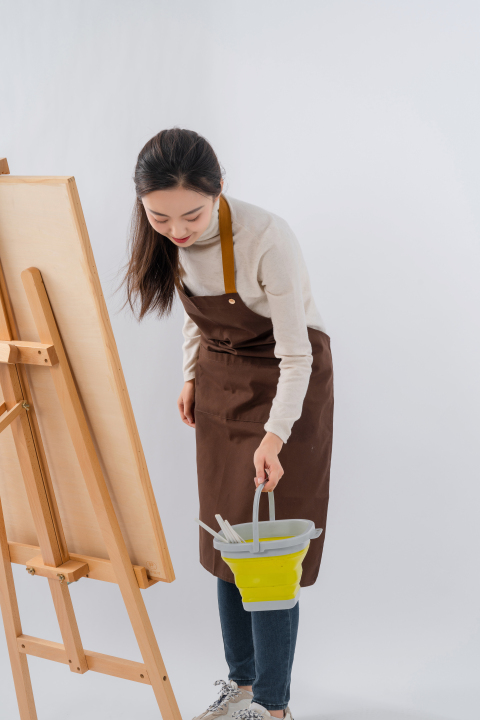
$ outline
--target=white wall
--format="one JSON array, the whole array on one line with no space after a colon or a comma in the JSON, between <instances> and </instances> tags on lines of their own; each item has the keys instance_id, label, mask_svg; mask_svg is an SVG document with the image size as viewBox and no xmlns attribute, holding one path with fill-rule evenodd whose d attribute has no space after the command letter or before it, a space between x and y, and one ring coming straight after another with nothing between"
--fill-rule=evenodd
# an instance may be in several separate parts
<instances>
[{"instance_id":1,"label":"white wall","mask_svg":"<svg viewBox=\"0 0 480 720\"><path fill-rule=\"evenodd\" d=\"M227 675L218 618L215 580L198 564L195 434L177 418L176 400L181 388L181 304L167 322L150 319L139 326L120 306L120 296L112 294L125 254L127 227L134 196L132 175L138 150L159 129L176 126L197 130L211 142L227 172L225 192L280 214L296 232L308 262L315 298L331 337L335 376L335 422L329 517L320 579L302 594L300 629L293 675L291 707L296 718L350 720L473 720L479 716L479 498L479 207L479 3L472 1L242 0L236 3L218 1L0 0L0 155L7 155L12 174L75 175L177 577L172 585L156 585L145 597L184 718L199 714L217 695L212 682ZM33 658L30 664L40 719L158 717L152 692L145 687L90 673L78 679L63 666ZM116 586L82 581L71 588L86 648L141 659ZM14 566L25 632L60 641L46 584ZM1 634L2 718L18 717L5 642Z\"/></svg>"}]
</instances>

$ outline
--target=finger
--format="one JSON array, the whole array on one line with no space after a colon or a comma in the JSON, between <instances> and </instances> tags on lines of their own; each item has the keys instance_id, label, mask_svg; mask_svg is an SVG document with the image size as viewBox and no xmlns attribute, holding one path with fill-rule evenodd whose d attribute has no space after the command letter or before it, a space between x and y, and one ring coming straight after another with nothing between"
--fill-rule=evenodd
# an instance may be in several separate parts
<instances>
[{"instance_id":1,"label":"finger","mask_svg":"<svg viewBox=\"0 0 480 720\"><path fill-rule=\"evenodd\" d=\"M264 482L265 484L262 490L262 492L268 492L269 478L269 470L265 468L265 476L263 480L261 479L255 478L255 482L257 487Z\"/></svg>"},{"instance_id":2,"label":"finger","mask_svg":"<svg viewBox=\"0 0 480 720\"><path fill-rule=\"evenodd\" d=\"M177 402L177 404L180 416L183 422L187 421L184 410L184 404L183 399L181 396Z\"/></svg>"},{"instance_id":3,"label":"finger","mask_svg":"<svg viewBox=\"0 0 480 720\"><path fill-rule=\"evenodd\" d=\"M270 469L268 480L263 490L265 492L271 492L275 488L283 474L283 469L279 463L275 463Z\"/></svg>"},{"instance_id":4,"label":"finger","mask_svg":"<svg viewBox=\"0 0 480 720\"><path fill-rule=\"evenodd\" d=\"M191 400L187 400L184 405L184 413L187 420L190 425L194 422L193 409L193 401Z\"/></svg>"},{"instance_id":5,"label":"finger","mask_svg":"<svg viewBox=\"0 0 480 720\"><path fill-rule=\"evenodd\" d=\"M278 480L273 480L273 479L266 483L266 484L263 490L263 492L270 492L274 490L278 483Z\"/></svg>"},{"instance_id":6,"label":"finger","mask_svg":"<svg viewBox=\"0 0 480 720\"><path fill-rule=\"evenodd\" d=\"M183 400L182 396L177 402L177 404L182 422L186 424L186 425L190 427L195 428L195 427L194 417L192 423L189 418L187 416L184 411L185 409L185 405L183 401Z\"/></svg>"},{"instance_id":7,"label":"finger","mask_svg":"<svg viewBox=\"0 0 480 720\"><path fill-rule=\"evenodd\" d=\"M256 473L254 481L257 487L263 482L267 479L265 468L265 462L264 457L256 461L255 465Z\"/></svg>"}]
</instances>

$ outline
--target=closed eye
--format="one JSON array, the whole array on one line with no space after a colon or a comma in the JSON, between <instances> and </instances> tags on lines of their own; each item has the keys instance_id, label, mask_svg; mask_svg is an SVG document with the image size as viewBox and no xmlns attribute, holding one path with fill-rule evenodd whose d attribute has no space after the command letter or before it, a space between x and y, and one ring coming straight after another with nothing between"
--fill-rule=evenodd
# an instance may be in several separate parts
<instances>
[{"instance_id":1,"label":"closed eye","mask_svg":"<svg viewBox=\"0 0 480 720\"><path fill-rule=\"evenodd\" d=\"M200 216L199 214L198 216L192 219L188 219L187 221L189 222L193 222L197 220ZM155 223L156 222L159 224L163 224L167 222L166 220L164 221L160 221L155 219Z\"/></svg>"}]
</instances>

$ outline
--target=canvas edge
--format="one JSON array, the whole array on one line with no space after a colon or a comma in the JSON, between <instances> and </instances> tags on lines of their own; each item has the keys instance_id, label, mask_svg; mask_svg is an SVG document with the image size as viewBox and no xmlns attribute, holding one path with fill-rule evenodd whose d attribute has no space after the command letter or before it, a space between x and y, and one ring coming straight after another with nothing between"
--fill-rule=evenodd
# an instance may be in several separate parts
<instances>
[{"instance_id":1,"label":"canvas edge","mask_svg":"<svg viewBox=\"0 0 480 720\"><path fill-rule=\"evenodd\" d=\"M162 571L148 570L150 577L167 582L172 582L175 578L172 562L146 462L117 347L97 269L76 183L74 176L26 176L0 175L0 183L21 183L42 184L66 187L68 197L77 232L88 269L88 278L92 289L100 325L105 345L105 349L115 382L134 456L157 546L158 554L163 564Z\"/></svg>"},{"instance_id":2,"label":"canvas edge","mask_svg":"<svg viewBox=\"0 0 480 720\"><path fill-rule=\"evenodd\" d=\"M121 363L103 292L98 274L78 191L74 176L64 179L66 185L78 234L81 240L82 248L89 270L89 279L92 286L109 362L111 366L120 400L138 471L161 559L163 563L163 575L159 572L149 571L151 576L167 582L172 582L175 578L174 570L146 462Z\"/></svg>"}]
</instances>

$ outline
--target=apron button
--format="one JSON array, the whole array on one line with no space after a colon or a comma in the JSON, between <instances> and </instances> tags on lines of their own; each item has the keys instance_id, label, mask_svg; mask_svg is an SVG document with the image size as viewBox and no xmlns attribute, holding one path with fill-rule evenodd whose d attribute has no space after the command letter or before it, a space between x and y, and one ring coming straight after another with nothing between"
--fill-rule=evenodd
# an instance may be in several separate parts
<instances>
[{"instance_id":1,"label":"apron button","mask_svg":"<svg viewBox=\"0 0 480 720\"><path fill-rule=\"evenodd\" d=\"M229 299L229 303L233 304L235 303L235 299L231 298Z\"/></svg>"}]
</instances>

